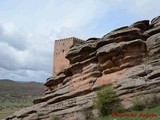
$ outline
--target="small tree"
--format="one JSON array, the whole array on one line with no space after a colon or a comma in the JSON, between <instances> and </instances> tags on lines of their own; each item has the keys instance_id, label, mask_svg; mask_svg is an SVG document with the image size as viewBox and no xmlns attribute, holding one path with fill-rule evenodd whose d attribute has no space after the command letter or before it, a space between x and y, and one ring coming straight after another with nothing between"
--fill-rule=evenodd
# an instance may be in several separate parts
<instances>
[{"instance_id":1,"label":"small tree","mask_svg":"<svg viewBox=\"0 0 160 120\"><path fill-rule=\"evenodd\" d=\"M94 107L99 110L100 110L100 111L103 115L107 115L112 113L113 111L115 112L119 111L120 112L124 110L124 109L121 105L119 101L116 96L116 94L112 87L113 86L108 86L104 88L97 92L97 99L95 99L94 103Z\"/></svg>"}]
</instances>

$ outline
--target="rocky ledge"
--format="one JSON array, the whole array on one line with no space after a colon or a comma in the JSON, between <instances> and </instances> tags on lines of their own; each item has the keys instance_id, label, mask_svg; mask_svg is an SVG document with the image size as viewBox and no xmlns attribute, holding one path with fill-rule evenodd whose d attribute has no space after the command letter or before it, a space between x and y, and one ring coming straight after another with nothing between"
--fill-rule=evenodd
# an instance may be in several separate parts
<instances>
[{"instance_id":1,"label":"rocky ledge","mask_svg":"<svg viewBox=\"0 0 160 120\"><path fill-rule=\"evenodd\" d=\"M151 96L155 94L158 96L160 95L160 17L155 17L151 22L148 20L139 21L129 26L123 27L115 30L105 35L101 38L91 38L79 44L72 46L66 56L66 57L70 62L70 67L62 71L55 76L48 78L45 84L46 90L45 95L38 99L34 100L34 105L16 112L11 116L5 119L7 120L49 120L49 115L55 115L59 116L63 119L74 120L86 120L84 112L86 108L92 108L94 100L96 96L96 91L102 87L109 84L113 84L114 88L122 103L126 108L132 106L132 99L137 96ZM91 111L95 114L94 110Z\"/></svg>"}]
</instances>

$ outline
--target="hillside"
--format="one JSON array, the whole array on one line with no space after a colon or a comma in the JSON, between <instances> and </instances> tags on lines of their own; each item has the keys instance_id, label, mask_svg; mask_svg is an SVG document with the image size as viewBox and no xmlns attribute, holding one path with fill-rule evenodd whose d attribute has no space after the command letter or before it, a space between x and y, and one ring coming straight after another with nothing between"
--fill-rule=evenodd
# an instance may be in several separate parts
<instances>
[{"instance_id":1,"label":"hillside","mask_svg":"<svg viewBox=\"0 0 160 120\"><path fill-rule=\"evenodd\" d=\"M13 113L16 110L32 105L33 103L32 104L33 99L34 99L42 95L44 95L44 87L42 83L34 82L18 82L10 80L4 79L2 80L1 78L0 83L0 116L7 116L4 114L9 114L8 112L12 111ZM4 115L1 114L3 113Z\"/></svg>"},{"instance_id":2,"label":"hillside","mask_svg":"<svg viewBox=\"0 0 160 120\"><path fill-rule=\"evenodd\" d=\"M8 101L9 102L14 102L25 101L26 98L34 97L43 95L44 91L44 88L42 83L30 82L17 82L10 80L0 80L0 102Z\"/></svg>"}]
</instances>

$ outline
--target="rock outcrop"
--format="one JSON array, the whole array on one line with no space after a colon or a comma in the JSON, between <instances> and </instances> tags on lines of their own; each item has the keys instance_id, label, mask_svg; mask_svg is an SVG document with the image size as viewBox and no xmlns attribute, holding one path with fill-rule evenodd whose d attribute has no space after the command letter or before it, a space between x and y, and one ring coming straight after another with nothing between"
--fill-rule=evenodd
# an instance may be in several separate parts
<instances>
[{"instance_id":1,"label":"rock outcrop","mask_svg":"<svg viewBox=\"0 0 160 120\"><path fill-rule=\"evenodd\" d=\"M96 97L96 91L102 87L109 84L113 84L116 92L122 102L126 108L132 106L132 99L137 96L151 96L155 94L160 96L160 17L156 17L149 24L149 20L145 20L134 23L132 25L120 28L113 31L107 34L101 38L92 38L82 43L71 47L66 57L70 62L70 66L53 77L48 78L45 84L46 92L44 96L38 99L34 100L34 105L32 106L14 113L14 114L5 120L47 120L52 115L59 115L62 119L75 120L86 120L84 110L93 107L93 101ZM94 110L90 111L95 114Z\"/></svg>"}]
</instances>

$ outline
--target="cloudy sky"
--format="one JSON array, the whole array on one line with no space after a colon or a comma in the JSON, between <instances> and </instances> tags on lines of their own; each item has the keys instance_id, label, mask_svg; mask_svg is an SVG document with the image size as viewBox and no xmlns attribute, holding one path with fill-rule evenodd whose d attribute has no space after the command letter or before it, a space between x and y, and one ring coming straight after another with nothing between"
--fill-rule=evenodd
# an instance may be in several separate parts
<instances>
[{"instance_id":1,"label":"cloudy sky","mask_svg":"<svg viewBox=\"0 0 160 120\"><path fill-rule=\"evenodd\" d=\"M57 39L74 36L82 39L86 39L92 37L101 37L108 32L119 27L128 25L139 20L147 19L151 19L155 17L160 15L160 0L98 0L0 0L0 79L10 79L18 81L34 81L45 82L48 77L51 76L52 69L53 53L53 48L54 40Z\"/></svg>"}]
</instances>

